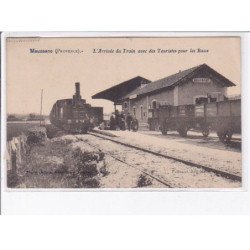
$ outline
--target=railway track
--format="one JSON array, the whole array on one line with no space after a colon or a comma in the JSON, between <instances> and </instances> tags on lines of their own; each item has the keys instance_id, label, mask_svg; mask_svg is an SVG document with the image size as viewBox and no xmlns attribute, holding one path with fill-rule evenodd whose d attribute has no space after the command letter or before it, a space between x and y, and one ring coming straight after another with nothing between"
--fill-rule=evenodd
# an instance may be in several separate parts
<instances>
[{"instance_id":1,"label":"railway track","mask_svg":"<svg viewBox=\"0 0 250 250\"><path fill-rule=\"evenodd\" d=\"M114 159L122 163L131 168L135 169L141 173L160 183L169 188L173 188L167 181L162 179L162 178L156 176L131 164L123 160L122 159L115 156L107 151L105 151L101 150L104 153L108 155ZM98 150L99 150L101 149L96 146L91 144L86 141L83 142L86 143L90 146ZM76 135L77 140L79 141L83 141L80 137L79 139ZM91 134L90 132L89 134Z\"/></svg>"},{"instance_id":2,"label":"railway track","mask_svg":"<svg viewBox=\"0 0 250 250\"><path fill-rule=\"evenodd\" d=\"M105 136L98 133L98 134L94 132L89 132L90 135L106 140L134 149L148 153L156 156L163 157L163 158L173 160L177 162L182 163L191 167L197 168L199 169L203 169L204 171L213 173L218 176L221 177L234 181L241 182L243 177L233 174L223 171L209 167L199 164L195 163L185 160L181 159L171 156L166 155L156 152L143 148L137 146L122 142L116 140L111 137L109 139L108 135L105 135ZM170 186L167 182L166 185L166 186Z\"/></svg>"}]
</instances>

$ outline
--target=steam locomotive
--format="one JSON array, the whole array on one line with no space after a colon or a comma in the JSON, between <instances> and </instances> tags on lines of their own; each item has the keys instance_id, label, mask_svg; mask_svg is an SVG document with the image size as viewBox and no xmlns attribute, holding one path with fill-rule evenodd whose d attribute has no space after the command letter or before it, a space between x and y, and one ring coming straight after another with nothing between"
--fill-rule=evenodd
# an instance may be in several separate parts
<instances>
[{"instance_id":1,"label":"steam locomotive","mask_svg":"<svg viewBox=\"0 0 250 250\"><path fill-rule=\"evenodd\" d=\"M99 125L103 120L103 107L93 107L89 104L86 103L86 100L81 98L80 91L80 83L76 81L75 86L75 93L72 99L65 99L57 100L55 104L54 104L50 113L50 120L51 124L52 124L58 128L70 133L87 133L87 131L92 130L94 127Z\"/></svg>"}]
</instances>

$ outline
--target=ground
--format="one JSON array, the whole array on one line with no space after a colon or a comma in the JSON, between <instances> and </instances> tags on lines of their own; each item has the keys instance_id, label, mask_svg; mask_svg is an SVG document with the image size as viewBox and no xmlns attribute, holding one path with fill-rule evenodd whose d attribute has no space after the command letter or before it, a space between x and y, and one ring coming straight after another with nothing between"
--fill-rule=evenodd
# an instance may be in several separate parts
<instances>
[{"instance_id":1,"label":"ground","mask_svg":"<svg viewBox=\"0 0 250 250\"><path fill-rule=\"evenodd\" d=\"M235 141L229 144L225 144L219 141L215 134L213 134L207 138L203 138L198 132L190 132L186 138L180 137L177 132L172 132L168 135L164 136L159 132L149 131L140 131L136 133L128 131L110 131L113 135L117 136L117 140L125 142L151 150L164 154L196 163L205 165L217 169L241 176L242 172L241 153L241 142L238 134L235 138Z\"/></svg>"},{"instance_id":2,"label":"ground","mask_svg":"<svg viewBox=\"0 0 250 250\"><path fill-rule=\"evenodd\" d=\"M104 138L111 138L116 141L139 147L166 155L198 164L217 170L226 172L234 175L241 176L241 154L240 139L238 136L233 143L226 145L220 142L214 133L211 137L205 139L195 132L190 132L187 138L180 137L174 132L164 136L158 132L146 131L133 132L131 131L95 131L102 134L103 139L90 134L84 135L61 135L51 139L48 138L44 144L32 145L29 150L17 172L18 177L15 187L22 188L241 188L241 182L222 177L213 172L208 172L203 169L193 167L180 162L155 155L107 140Z\"/></svg>"},{"instance_id":3,"label":"ground","mask_svg":"<svg viewBox=\"0 0 250 250\"><path fill-rule=\"evenodd\" d=\"M213 173L205 171L202 169L191 167L179 162L154 155L138 150L121 145L116 144L110 141L98 138L88 135L79 135L76 137L96 146L103 151L106 155L110 155L115 158L125 162L130 166L135 167L140 170L144 171L155 176L163 181L173 188L221 188L240 187L240 183L236 182L217 176ZM145 140L147 139L144 134L133 134L133 132L128 132L120 131L115 133L121 136L114 139L124 142L126 140L120 135L125 135L129 144L135 144L131 138L135 140L141 137ZM108 186L113 188L117 181L115 176L110 175L105 177L109 181ZM119 161L115 167L121 173L130 168L128 166L120 167ZM125 179L129 183L131 180L129 174ZM157 147L150 147L150 149L157 150ZM156 187L155 183L150 187ZM144 140L144 148L146 143L147 144ZM107 165L107 169L109 169L109 165ZM132 136L129 138L128 134Z\"/></svg>"}]
</instances>

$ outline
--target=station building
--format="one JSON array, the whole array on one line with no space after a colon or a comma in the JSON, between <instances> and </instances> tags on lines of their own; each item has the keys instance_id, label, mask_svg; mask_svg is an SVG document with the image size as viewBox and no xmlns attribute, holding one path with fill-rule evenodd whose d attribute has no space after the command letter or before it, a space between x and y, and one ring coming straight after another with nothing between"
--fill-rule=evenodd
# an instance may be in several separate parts
<instances>
[{"instance_id":1,"label":"station building","mask_svg":"<svg viewBox=\"0 0 250 250\"><path fill-rule=\"evenodd\" d=\"M129 112L135 116L138 120L140 125L145 125L152 114L152 111L156 109L161 105L173 105L175 106L191 104L198 104L206 102L213 102L227 100L227 88L235 85L234 83L207 65L203 64L198 66L182 71L153 82L149 80L139 76L109 88L92 96L93 99L105 99L113 101L116 109L116 105L122 105L122 109L126 115Z\"/></svg>"}]
</instances>

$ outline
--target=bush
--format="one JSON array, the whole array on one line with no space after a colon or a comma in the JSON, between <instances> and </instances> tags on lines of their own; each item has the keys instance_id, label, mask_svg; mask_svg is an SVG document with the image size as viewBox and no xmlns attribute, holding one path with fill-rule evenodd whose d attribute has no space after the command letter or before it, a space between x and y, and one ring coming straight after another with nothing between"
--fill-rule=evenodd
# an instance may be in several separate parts
<instances>
[{"instance_id":1,"label":"bush","mask_svg":"<svg viewBox=\"0 0 250 250\"><path fill-rule=\"evenodd\" d=\"M71 176L73 176L77 178L77 186L80 187L85 187L90 188L99 187L99 179L101 174L104 175L105 170L104 163L104 153L102 152L89 147L86 144L84 148L81 143L81 147L77 147L77 146L72 148L71 157L71 164L70 168Z\"/></svg>"},{"instance_id":2,"label":"bush","mask_svg":"<svg viewBox=\"0 0 250 250\"><path fill-rule=\"evenodd\" d=\"M143 187L152 185L152 180L148 178L148 177L143 174L141 174L138 179L137 183L137 187Z\"/></svg>"},{"instance_id":3,"label":"bush","mask_svg":"<svg viewBox=\"0 0 250 250\"><path fill-rule=\"evenodd\" d=\"M43 127L33 127L27 131L27 143L29 146L36 145L44 145L45 142L47 138L46 131L47 130Z\"/></svg>"},{"instance_id":4,"label":"bush","mask_svg":"<svg viewBox=\"0 0 250 250\"><path fill-rule=\"evenodd\" d=\"M58 137L66 134L65 133L63 130L61 130L55 126L51 124L49 124L45 126L47 135L48 138L51 139L55 137Z\"/></svg>"}]
</instances>

